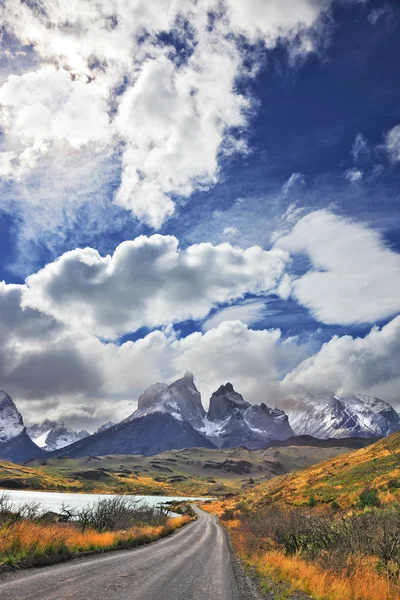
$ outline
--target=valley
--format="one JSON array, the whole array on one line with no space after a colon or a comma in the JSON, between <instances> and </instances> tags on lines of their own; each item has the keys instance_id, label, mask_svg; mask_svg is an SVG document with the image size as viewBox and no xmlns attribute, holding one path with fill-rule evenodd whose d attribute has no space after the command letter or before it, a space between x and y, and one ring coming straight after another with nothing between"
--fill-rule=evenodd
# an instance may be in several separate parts
<instances>
[{"instance_id":1,"label":"valley","mask_svg":"<svg viewBox=\"0 0 400 600\"><path fill-rule=\"evenodd\" d=\"M245 448L219 449L193 448L171 451L149 457L141 456L112 455L74 459L62 456L48 459L33 459L22 465L0 461L0 489L22 489L63 491L87 493L126 493L175 496L223 496L237 493L243 489L250 489L258 483L279 475L305 468L321 460L333 457L370 443L368 439L350 439L338 441L336 446L321 447L321 441L307 439L307 445L296 445L296 440L290 445L251 451Z\"/></svg>"}]
</instances>

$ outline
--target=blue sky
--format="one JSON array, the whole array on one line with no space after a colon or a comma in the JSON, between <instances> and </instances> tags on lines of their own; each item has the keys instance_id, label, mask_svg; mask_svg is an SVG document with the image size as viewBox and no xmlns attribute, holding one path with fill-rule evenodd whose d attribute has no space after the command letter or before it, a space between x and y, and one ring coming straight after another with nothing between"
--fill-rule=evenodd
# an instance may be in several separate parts
<instances>
[{"instance_id":1,"label":"blue sky","mask_svg":"<svg viewBox=\"0 0 400 600\"><path fill-rule=\"evenodd\" d=\"M74 1L64 8L51 1L45 13L39 2L26 5L15 0L6 0L2 10L3 34L0 55L0 280L4 280L4 347L0 362L0 386L12 392L32 421L48 413L81 426L128 414L142 389L157 379L171 380L185 367L195 371L205 404L214 386L230 378L249 400L273 402L276 396L305 390L376 394L395 404L399 398L397 369L400 348L400 232L400 6L398 2L305 0L226 2L219 14L212 1L198 4L160 1L151 9L138 0L130 8L103 0L95 11ZM141 235L150 236L151 243L140 243Z\"/></svg>"}]
</instances>

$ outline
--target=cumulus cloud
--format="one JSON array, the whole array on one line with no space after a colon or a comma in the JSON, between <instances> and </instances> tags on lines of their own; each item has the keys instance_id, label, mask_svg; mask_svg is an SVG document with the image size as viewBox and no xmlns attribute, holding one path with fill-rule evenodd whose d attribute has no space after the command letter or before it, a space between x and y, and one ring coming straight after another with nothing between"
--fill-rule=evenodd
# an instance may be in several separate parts
<instances>
[{"instance_id":1,"label":"cumulus cloud","mask_svg":"<svg viewBox=\"0 0 400 600\"><path fill-rule=\"evenodd\" d=\"M107 106L104 91L96 81L89 83L81 80L73 81L69 72L63 69L57 69L50 64L36 71L19 76L11 75L0 89L0 104L3 105L2 124L7 134L13 138L9 142L10 146L20 138L20 143L27 147L53 139L61 138L73 147L79 147L91 141L97 141L106 136L109 119L106 112Z\"/></svg>"},{"instance_id":2,"label":"cumulus cloud","mask_svg":"<svg viewBox=\"0 0 400 600\"><path fill-rule=\"evenodd\" d=\"M170 325L161 331L154 331L139 340L121 343L105 342L86 332L69 328L37 310L20 306L24 286L1 284L0 289L0 309L5 318L0 322L0 384L12 395L28 421L39 420L46 417L64 419L73 426L94 429L104 421L124 418L135 409L137 398L147 386L156 381L174 381L187 369L193 370L206 406L211 393L223 382L231 381L251 403L265 401L272 406L275 399L290 391L299 391L306 388L316 391L331 390L341 393L365 392L396 403L399 386L398 364L400 357L400 321L398 317L381 329L375 327L366 338L335 337L313 356L315 345L311 342L300 342L294 338L283 339L279 330L253 330L241 321L224 321L207 330L180 338Z\"/></svg>"},{"instance_id":3,"label":"cumulus cloud","mask_svg":"<svg viewBox=\"0 0 400 600\"><path fill-rule=\"evenodd\" d=\"M271 49L279 43L286 44L293 60L316 50L323 37L331 0L248 0L240 3L233 0L196 2L184 0L148 2L144 0L101 0L95 3L84 3L74 0L67 3L49 2L41 6L16 0L5 0L0 9L3 28L17 43L10 59L19 65L18 51L34 55L34 60L23 62L27 70L9 76L9 67L0 79L1 124L6 134L0 165L0 170L12 180L21 180L47 157L58 160L68 146L84 150L84 145L107 145L120 159L121 172L114 202L156 229L174 212L176 197L187 198L196 189L212 186L219 178L219 159L222 154L247 151L242 133L247 126L251 100L240 92L236 84L238 77L252 77L259 67L256 63L250 71L246 64L246 56L256 47ZM67 205L70 198L67 194L58 200Z\"/></svg>"},{"instance_id":4,"label":"cumulus cloud","mask_svg":"<svg viewBox=\"0 0 400 600\"><path fill-rule=\"evenodd\" d=\"M386 134L385 141L385 146L388 153L389 157L392 162L400 162L400 125L398 125L393 128Z\"/></svg>"},{"instance_id":5,"label":"cumulus cloud","mask_svg":"<svg viewBox=\"0 0 400 600\"><path fill-rule=\"evenodd\" d=\"M303 275L292 280L292 293L300 303L307 307L319 321L329 324L338 324L371 323L391 316L400 311L400 255L386 247L379 233L363 225L335 215L327 211L322 210L312 212L298 221L289 234L281 237L275 245L293 254L304 254L311 260L312 268Z\"/></svg>"},{"instance_id":6,"label":"cumulus cloud","mask_svg":"<svg viewBox=\"0 0 400 600\"><path fill-rule=\"evenodd\" d=\"M21 295L24 287L3 284L0 288L0 308L6 318L1 322L0 371L1 384L14 398L28 420L38 420L42 417L63 418L75 426L94 428L106 420L126 417L135 409L137 398L147 386L156 381L171 381L179 377L188 368L195 372L205 405L212 393L223 382L230 380L253 402L266 401L277 391L279 378L306 357L307 347L299 345L296 340L281 341L279 331L253 331L240 321L224 322L204 333L196 333L180 339L171 327L150 333L143 338L121 344L107 343L83 331L72 330L36 310L21 307Z\"/></svg>"},{"instance_id":7,"label":"cumulus cloud","mask_svg":"<svg viewBox=\"0 0 400 600\"><path fill-rule=\"evenodd\" d=\"M281 249L264 250L260 247L254 246L243 250L226 242L217 246L207 243L190 246L184 250L179 250L177 238L170 236L155 235L150 237L141 236L132 241L124 242L118 246L113 256L102 257L97 251L90 248L73 250L62 255L59 259L27 278L23 298L23 306L37 309L78 330L84 330L95 335L111 338L136 330L143 326L154 327L180 321L205 317L214 306L242 297L246 293L267 293L275 289L284 271L288 255Z\"/></svg>"},{"instance_id":8,"label":"cumulus cloud","mask_svg":"<svg viewBox=\"0 0 400 600\"><path fill-rule=\"evenodd\" d=\"M3 386L28 397L39 398L43 396L91 392L101 387L101 377L95 365L80 351L70 333L52 318L28 307L22 311L20 300L25 286L8 285L3 282L0 286L0 312L2 316L0 324L1 343L0 354L0 379Z\"/></svg>"},{"instance_id":9,"label":"cumulus cloud","mask_svg":"<svg viewBox=\"0 0 400 600\"><path fill-rule=\"evenodd\" d=\"M365 338L354 338L349 335L340 337L336 336L326 343L316 355L308 358L283 379L283 390L290 391L308 390L317 392L326 391L332 391L339 394L364 393L380 397L392 402L399 408L400 402L400 376L398 367L400 359L400 317L398 316L382 328L374 327Z\"/></svg>"}]
</instances>

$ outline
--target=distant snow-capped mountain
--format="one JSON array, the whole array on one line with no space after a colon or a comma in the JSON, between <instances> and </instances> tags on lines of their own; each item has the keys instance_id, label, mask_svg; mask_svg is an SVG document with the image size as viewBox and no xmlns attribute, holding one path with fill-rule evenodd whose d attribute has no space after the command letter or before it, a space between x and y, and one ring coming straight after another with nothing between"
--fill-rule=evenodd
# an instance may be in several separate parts
<instances>
[{"instance_id":1,"label":"distant snow-capped mountain","mask_svg":"<svg viewBox=\"0 0 400 600\"><path fill-rule=\"evenodd\" d=\"M0 391L0 459L16 462L23 462L32 458L38 458L43 456L45 452L32 442L26 432L22 417L10 396L5 391Z\"/></svg>"},{"instance_id":2,"label":"distant snow-capped mountain","mask_svg":"<svg viewBox=\"0 0 400 600\"><path fill-rule=\"evenodd\" d=\"M44 422L32 425L27 428L27 433L32 440L41 448L48 451L54 451L70 445L90 435L87 431L83 430L78 432L68 427L62 422L46 420Z\"/></svg>"},{"instance_id":3,"label":"distant snow-capped mountain","mask_svg":"<svg viewBox=\"0 0 400 600\"><path fill-rule=\"evenodd\" d=\"M194 447L221 448L244 446L250 449L263 448L273 440L285 440L293 435L310 436L316 438L381 437L400 429L400 417L389 404L379 399L361 395L348 396L341 398L332 394L315 395L308 393L282 398L273 410L265 404L253 405L248 402L228 383L219 387L211 396L209 410L205 411L192 374L187 371L184 376L171 384L157 383L150 386L139 398L137 411L119 424L107 423L91 436L86 431L76 432L61 423L49 421L29 427L28 432L36 444L29 438L20 414L9 396L4 392L0 392L0 457L17 462L48 455L49 449L55 455L63 454L74 457L114 454L135 454L152 455L169 450Z\"/></svg>"},{"instance_id":4,"label":"distant snow-capped mountain","mask_svg":"<svg viewBox=\"0 0 400 600\"><path fill-rule=\"evenodd\" d=\"M400 429L400 417L390 404L377 398L361 395L352 395L344 397L339 397L333 394L322 394L316 395L309 393L305 393L286 397L279 400L277 404L288 416L292 428L296 435L311 435L315 437L324 439L331 438L360 437L382 437Z\"/></svg>"}]
</instances>

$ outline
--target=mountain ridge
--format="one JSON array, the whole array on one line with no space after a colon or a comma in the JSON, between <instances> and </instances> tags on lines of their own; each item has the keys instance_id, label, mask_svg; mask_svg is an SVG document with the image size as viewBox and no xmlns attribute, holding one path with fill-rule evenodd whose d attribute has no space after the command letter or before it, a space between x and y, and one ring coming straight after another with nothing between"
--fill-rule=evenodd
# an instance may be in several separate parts
<instances>
[{"instance_id":1,"label":"mountain ridge","mask_svg":"<svg viewBox=\"0 0 400 600\"><path fill-rule=\"evenodd\" d=\"M49 421L31 426L28 430L24 426L22 417L11 398L3 391L0 396L0 458L18 461L48 455L77 457L113 454L140 454L148 456L175 449L190 448L233 448L242 446L251 450L282 445L288 440L300 446L309 444L323 448L322 440L339 440L345 438L380 438L400 429L400 417L390 404L379 399L363 395L357 395L340 398L333 394L315 395L308 393L287 396L278 401L276 408L270 408L265 403L251 404L228 382L222 385L211 395L209 409L205 411L192 373L187 370L183 376L170 384L157 383L148 387L139 398L138 407L129 417L116 424L106 423L90 436L86 431L75 432L61 423ZM38 442L42 449L29 438L28 433Z\"/></svg>"}]
</instances>

